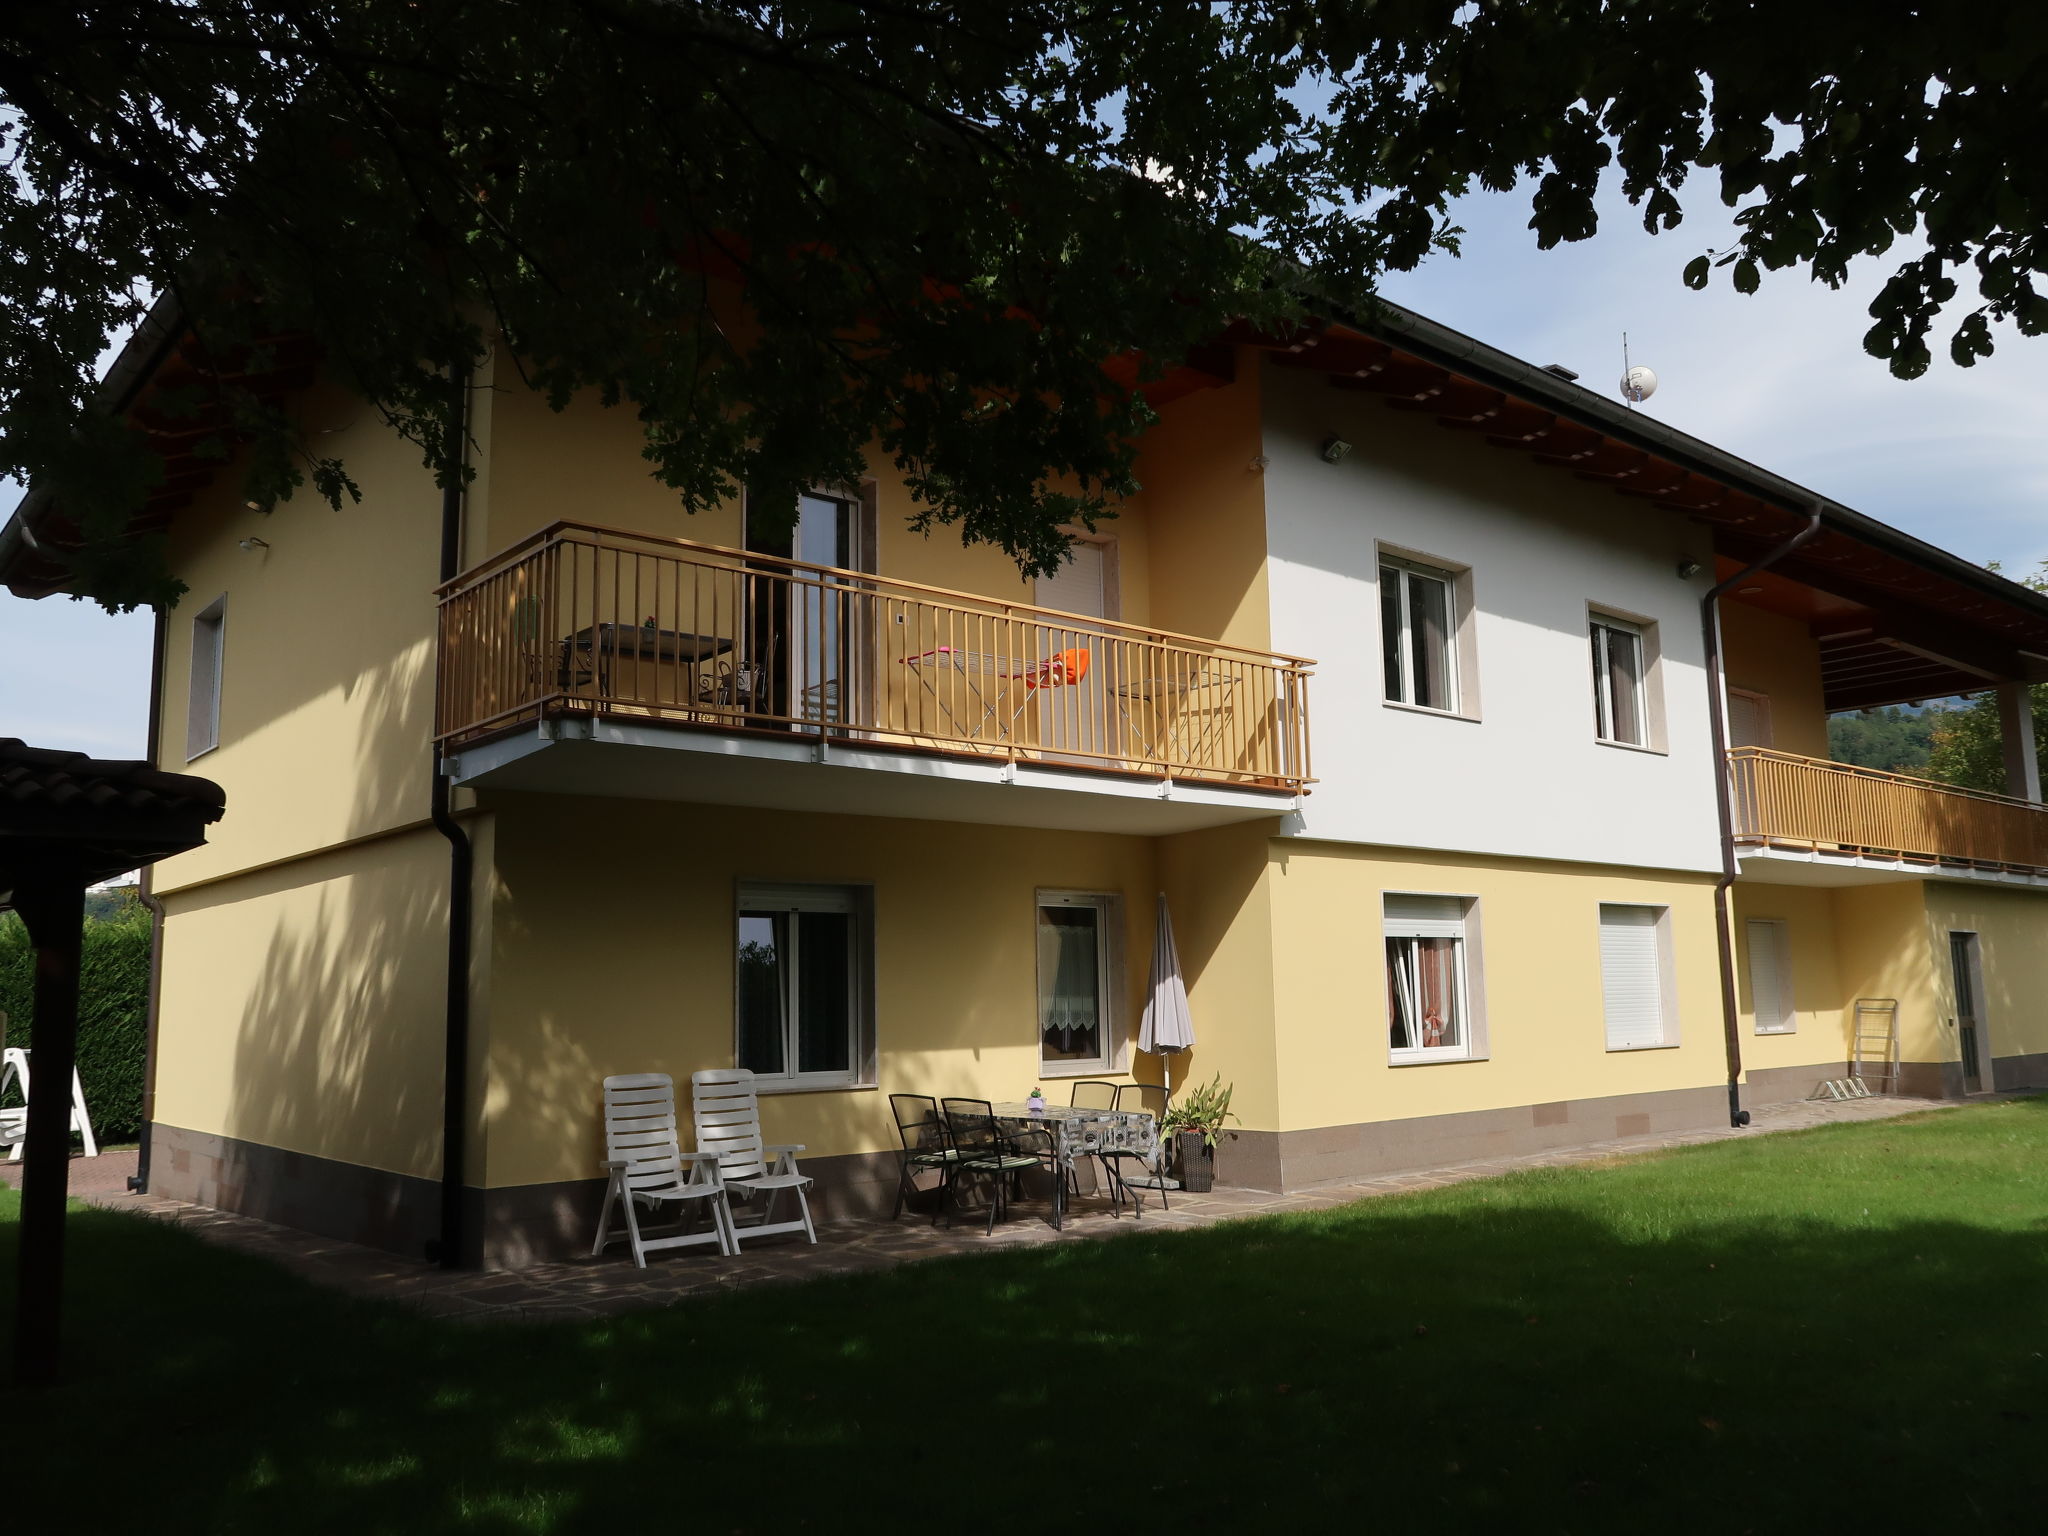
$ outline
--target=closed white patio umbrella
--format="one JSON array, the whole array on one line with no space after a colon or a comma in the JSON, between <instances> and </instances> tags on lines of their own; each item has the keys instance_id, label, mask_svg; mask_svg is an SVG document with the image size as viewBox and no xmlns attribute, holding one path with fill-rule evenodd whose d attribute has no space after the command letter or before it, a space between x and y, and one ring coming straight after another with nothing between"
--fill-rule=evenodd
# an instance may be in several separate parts
<instances>
[{"instance_id":1,"label":"closed white patio umbrella","mask_svg":"<svg viewBox=\"0 0 2048 1536\"><path fill-rule=\"evenodd\" d=\"M1181 974L1166 897L1163 892L1158 895L1156 932L1152 959L1151 982L1143 1013L1138 1045L1141 1050L1158 1054L1189 1050L1195 1041L1187 993Z\"/></svg>"}]
</instances>

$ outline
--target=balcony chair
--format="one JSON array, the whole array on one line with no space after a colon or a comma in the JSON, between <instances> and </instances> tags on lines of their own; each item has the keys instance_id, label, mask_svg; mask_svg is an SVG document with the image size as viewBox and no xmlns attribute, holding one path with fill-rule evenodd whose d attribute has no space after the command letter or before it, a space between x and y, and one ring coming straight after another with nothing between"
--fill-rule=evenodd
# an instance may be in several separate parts
<instances>
[{"instance_id":1,"label":"balcony chair","mask_svg":"<svg viewBox=\"0 0 2048 1536\"><path fill-rule=\"evenodd\" d=\"M918 1189L915 1180L920 1172L936 1172L940 1177L940 1196L958 1155L949 1143L946 1125L935 1097L907 1094L891 1094L890 1102L901 1142L898 1188L891 1221L899 1219L911 1195L929 1193Z\"/></svg>"},{"instance_id":2,"label":"balcony chair","mask_svg":"<svg viewBox=\"0 0 2048 1536\"><path fill-rule=\"evenodd\" d=\"M636 1265L645 1268L647 1252L714 1242L725 1257L738 1254L731 1213L714 1154L681 1152L678 1141L673 1079L666 1073L612 1075L603 1080L604 1119L609 1180L592 1256L600 1256L607 1243L617 1238L610 1231L614 1204L624 1207L626 1232ZM642 1228L637 1209L643 1205L653 1209L672 1203L678 1207L676 1222L670 1227ZM690 1203L703 1202L711 1213L712 1231L684 1231Z\"/></svg>"},{"instance_id":3,"label":"balcony chair","mask_svg":"<svg viewBox=\"0 0 2048 1536\"><path fill-rule=\"evenodd\" d=\"M525 595L513 603L511 627L514 643L524 664L528 689L536 695L589 685L594 677L588 651L578 651L567 642L543 639L543 607L539 596Z\"/></svg>"},{"instance_id":4,"label":"balcony chair","mask_svg":"<svg viewBox=\"0 0 2048 1536\"><path fill-rule=\"evenodd\" d=\"M765 666L752 662L724 660L715 664L715 668L700 678L698 689L698 702L722 714L734 712L744 715L757 713L765 703L767 694L767 675Z\"/></svg>"},{"instance_id":5,"label":"balcony chair","mask_svg":"<svg viewBox=\"0 0 2048 1536\"><path fill-rule=\"evenodd\" d=\"M720 1178L726 1190L765 1197L759 1220L746 1226L732 1225L735 1244L746 1238L801 1231L812 1245L817 1241L806 1194L813 1181L798 1171L794 1154L806 1150L801 1144L764 1145L753 1072L746 1069L707 1069L692 1074L694 1127L698 1152L716 1155ZM799 1216L797 1221L772 1222L777 1197L785 1191L795 1193Z\"/></svg>"},{"instance_id":6,"label":"balcony chair","mask_svg":"<svg viewBox=\"0 0 2048 1536\"><path fill-rule=\"evenodd\" d=\"M986 1233L992 1234L995 1222L1007 1208L1005 1190L1026 1170L1043 1169L1058 1178L1057 1162L1050 1131L1043 1127L1008 1127L995 1116L990 1101L950 1098L942 1100L944 1116L957 1157L942 1188L941 1211L957 1201L958 1183L965 1173L989 1174L991 1188ZM1042 1151L1034 1143L1041 1137L1045 1141Z\"/></svg>"},{"instance_id":7,"label":"balcony chair","mask_svg":"<svg viewBox=\"0 0 2048 1536\"><path fill-rule=\"evenodd\" d=\"M22 1102L20 1106L0 1109L0 1147L8 1148L8 1161L21 1161L27 1134L27 1106L30 1096L29 1050L15 1046L0 1052L0 1097L4 1097L10 1080L19 1092ZM72 1100L70 1131L81 1138L84 1157L97 1157L99 1152L76 1069L72 1073Z\"/></svg>"}]
</instances>

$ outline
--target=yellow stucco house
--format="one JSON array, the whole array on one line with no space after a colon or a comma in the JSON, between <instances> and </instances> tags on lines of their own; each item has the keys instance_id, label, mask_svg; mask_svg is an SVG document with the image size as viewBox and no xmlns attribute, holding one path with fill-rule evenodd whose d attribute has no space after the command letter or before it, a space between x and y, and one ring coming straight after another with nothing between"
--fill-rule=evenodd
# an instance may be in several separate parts
<instances>
[{"instance_id":1,"label":"yellow stucco house","mask_svg":"<svg viewBox=\"0 0 2048 1536\"><path fill-rule=\"evenodd\" d=\"M1244 333L1164 381L1133 500L1052 579L1025 583L1000 553L911 535L905 492L887 476L815 489L779 540L739 503L690 520L645 473L632 416L581 401L562 413L487 369L468 392L473 485L451 497L307 358L283 386L363 487L359 507L248 511L228 475L174 474L137 526L164 529L186 597L160 620L154 757L222 783L229 810L211 843L152 872L163 915L147 1170L154 1191L417 1254L447 1230L471 1261L513 1266L587 1245L602 1184L598 1086L607 1073L745 1064L761 1075L770 1140L805 1143L825 1216L887 1209L896 1179L889 1091L1011 1098L1071 1076L1229 1081L1242 1119L1218 1175L1266 1189L1714 1123L1845 1075L1859 999L1892 1003L1907 1091L1959 1094L2048 1076L2048 823L2027 733L2012 742L2010 796L1984 796L1826 763L1828 711L2000 688L2012 718L2048 664L2048 600L1537 368L1395 309L1278 340ZM1199 1041L1185 1057L1134 1048L1158 893L1172 913ZM64 590L62 513L32 495L0 538L0 576L24 596ZM145 400L157 376L132 367L122 406Z\"/></svg>"}]
</instances>

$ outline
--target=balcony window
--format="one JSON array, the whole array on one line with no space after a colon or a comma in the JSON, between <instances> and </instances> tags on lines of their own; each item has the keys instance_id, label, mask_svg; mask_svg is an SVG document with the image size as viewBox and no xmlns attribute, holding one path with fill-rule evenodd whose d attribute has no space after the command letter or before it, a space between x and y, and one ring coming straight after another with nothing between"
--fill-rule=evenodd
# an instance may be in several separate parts
<instances>
[{"instance_id":1,"label":"balcony window","mask_svg":"<svg viewBox=\"0 0 2048 1536\"><path fill-rule=\"evenodd\" d=\"M742 886L739 899L736 966L737 1064L754 1072L762 1089L854 1086L871 1078L870 985L872 955L866 893L856 888L828 886Z\"/></svg>"}]
</instances>

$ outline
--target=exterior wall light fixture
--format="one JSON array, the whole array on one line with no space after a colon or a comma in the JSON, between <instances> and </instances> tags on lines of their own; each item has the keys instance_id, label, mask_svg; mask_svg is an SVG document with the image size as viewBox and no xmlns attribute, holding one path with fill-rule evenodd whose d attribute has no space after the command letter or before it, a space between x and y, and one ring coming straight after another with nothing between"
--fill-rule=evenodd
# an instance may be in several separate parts
<instances>
[{"instance_id":1,"label":"exterior wall light fixture","mask_svg":"<svg viewBox=\"0 0 2048 1536\"><path fill-rule=\"evenodd\" d=\"M259 537L252 536L238 541L238 547L245 553L253 552L259 549L266 550L270 547L269 543Z\"/></svg>"},{"instance_id":2,"label":"exterior wall light fixture","mask_svg":"<svg viewBox=\"0 0 2048 1536\"><path fill-rule=\"evenodd\" d=\"M1688 580L1698 575L1704 568L1702 562L1689 556L1681 559L1677 566L1677 576L1683 580Z\"/></svg>"},{"instance_id":3,"label":"exterior wall light fixture","mask_svg":"<svg viewBox=\"0 0 2048 1536\"><path fill-rule=\"evenodd\" d=\"M1324 441L1321 447L1321 456L1325 462L1336 464L1342 461L1352 450L1352 444L1338 437L1332 436Z\"/></svg>"}]
</instances>

